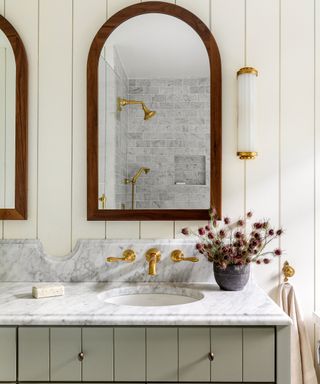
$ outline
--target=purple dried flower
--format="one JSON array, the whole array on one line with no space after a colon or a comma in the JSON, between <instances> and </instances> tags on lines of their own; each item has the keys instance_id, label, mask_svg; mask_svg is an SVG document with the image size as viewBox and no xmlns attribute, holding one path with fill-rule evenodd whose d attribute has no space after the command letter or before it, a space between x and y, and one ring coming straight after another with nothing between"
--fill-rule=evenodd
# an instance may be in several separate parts
<instances>
[{"instance_id":1,"label":"purple dried flower","mask_svg":"<svg viewBox=\"0 0 320 384\"><path fill-rule=\"evenodd\" d=\"M264 264L269 264L270 263L270 259L266 258L263 259Z\"/></svg>"},{"instance_id":2,"label":"purple dried flower","mask_svg":"<svg viewBox=\"0 0 320 384\"><path fill-rule=\"evenodd\" d=\"M237 223L237 226L241 226L240 227L244 226L244 220L240 219L239 219Z\"/></svg>"},{"instance_id":3,"label":"purple dried flower","mask_svg":"<svg viewBox=\"0 0 320 384\"><path fill-rule=\"evenodd\" d=\"M283 255L282 254L282 250L278 248L274 250L274 255L279 256Z\"/></svg>"},{"instance_id":4,"label":"purple dried flower","mask_svg":"<svg viewBox=\"0 0 320 384\"><path fill-rule=\"evenodd\" d=\"M189 228L185 227L186 228L182 228L181 233L184 235L189 235L190 233L190 232Z\"/></svg>"},{"instance_id":5,"label":"purple dried flower","mask_svg":"<svg viewBox=\"0 0 320 384\"><path fill-rule=\"evenodd\" d=\"M247 212L246 216L248 217L246 218L251 218L253 215L252 211L248 211L250 212Z\"/></svg>"},{"instance_id":6,"label":"purple dried flower","mask_svg":"<svg viewBox=\"0 0 320 384\"><path fill-rule=\"evenodd\" d=\"M206 231L210 231L211 229L211 227L208 223L205 227Z\"/></svg>"},{"instance_id":7,"label":"purple dried flower","mask_svg":"<svg viewBox=\"0 0 320 384\"><path fill-rule=\"evenodd\" d=\"M212 240L213 238L214 240L214 234L211 232L208 233L208 238Z\"/></svg>"},{"instance_id":8,"label":"purple dried flower","mask_svg":"<svg viewBox=\"0 0 320 384\"><path fill-rule=\"evenodd\" d=\"M229 217L225 217L224 219L224 223L227 225L230 224L230 218Z\"/></svg>"},{"instance_id":9,"label":"purple dried flower","mask_svg":"<svg viewBox=\"0 0 320 384\"><path fill-rule=\"evenodd\" d=\"M275 233L273 229L270 229L268 232L269 237L270 236L274 236L274 232Z\"/></svg>"},{"instance_id":10,"label":"purple dried flower","mask_svg":"<svg viewBox=\"0 0 320 384\"><path fill-rule=\"evenodd\" d=\"M220 238L224 238L226 235L225 231L224 230L220 230L219 233Z\"/></svg>"},{"instance_id":11,"label":"purple dried flower","mask_svg":"<svg viewBox=\"0 0 320 384\"><path fill-rule=\"evenodd\" d=\"M236 237L234 238L240 239L242 237L242 233L238 231L237 231L234 236Z\"/></svg>"},{"instance_id":12,"label":"purple dried flower","mask_svg":"<svg viewBox=\"0 0 320 384\"><path fill-rule=\"evenodd\" d=\"M278 236L281 236L283 234L283 230L282 229L278 229L276 232L277 237Z\"/></svg>"},{"instance_id":13,"label":"purple dried flower","mask_svg":"<svg viewBox=\"0 0 320 384\"><path fill-rule=\"evenodd\" d=\"M256 260L256 264L261 264L261 261L260 260Z\"/></svg>"},{"instance_id":14,"label":"purple dried flower","mask_svg":"<svg viewBox=\"0 0 320 384\"><path fill-rule=\"evenodd\" d=\"M198 229L199 236L200 234L201 236L205 235L206 231L205 232L205 228L201 227Z\"/></svg>"}]
</instances>

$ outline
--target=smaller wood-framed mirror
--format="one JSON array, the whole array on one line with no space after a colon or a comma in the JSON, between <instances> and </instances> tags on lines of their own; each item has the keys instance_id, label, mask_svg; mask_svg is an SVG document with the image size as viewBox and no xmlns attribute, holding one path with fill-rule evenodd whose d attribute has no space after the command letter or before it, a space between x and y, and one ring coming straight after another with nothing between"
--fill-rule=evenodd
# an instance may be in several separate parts
<instances>
[{"instance_id":1,"label":"smaller wood-framed mirror","mask_svg":"<svg viewBox=\"0 0 320 384\"><path fill-rule=\"evenodd\" d=\"M209 218L208 208L213 207L221 214L221 65L218 47L210 30L199 18L189 11L174 4L158 1L151 1L135 4L123 9L114 15L100 28L93 41L89 52L87 70L87 220L205 220Z\"/></svg>"},{"instance_id":2,"label":"smaller wood-framed mirror","mask_svg":"<svg viewBox=\"0 0 320 384\"><path fill-rule=\"evenodd\" d=\"M0 219L5 220L22 220L27 219L27 118L28 80L27 58L24 46L20 37L16 30L4 17L0 15Z\"/></svg>"}]
</instances>

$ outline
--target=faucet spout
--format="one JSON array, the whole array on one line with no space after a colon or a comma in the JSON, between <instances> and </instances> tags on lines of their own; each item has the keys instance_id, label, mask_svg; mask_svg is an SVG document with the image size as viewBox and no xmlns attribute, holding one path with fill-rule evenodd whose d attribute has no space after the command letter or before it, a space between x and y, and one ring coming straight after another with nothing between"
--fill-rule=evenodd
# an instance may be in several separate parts
<instances>
[{"instance_id":1,"label":"faucet spout","mask_svg":"<svg viewBox=\"0 0 320 384\"><path fill-rule=\"evenodd\" d=\"M151 248L145 253L146 260L149 264L149 267L148 274L153 276L156 275L157 268L157 264L160 260L161 259L161 255L160 251L156 248Z\"/></svg>"}]
</instances>

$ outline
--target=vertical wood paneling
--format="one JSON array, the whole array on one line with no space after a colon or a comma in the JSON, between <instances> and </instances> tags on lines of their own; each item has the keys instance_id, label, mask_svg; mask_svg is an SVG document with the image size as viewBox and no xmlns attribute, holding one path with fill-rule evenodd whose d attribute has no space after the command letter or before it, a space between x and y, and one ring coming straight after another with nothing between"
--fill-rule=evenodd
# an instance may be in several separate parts
<instances>
[{"instance_id":1,"label":"vertical wood paneling","mask_svg":"<svg viewBox=\"0 0 320 384\"><path fill-rule=\"evenodd\" d=\"M86 173L86 84L87 86L86 72L88 52L92 41L96 33L106 19L106 0L76 0L74 4L73 39L73 108L73 139L72 144L73 150L72 173L72 245L74 246L76 241L81 238L105 238L105 222L88 222L86 218L87 214Z\"/></svg>"},{"instance_id":2,"label":"vertical wood paneling","mask_svg":"<svg viewBox=\"0 0 320 384\"><path fill-rule=\"evenodd\" d=\"M273 225L279 227L279 103L279 0L247 0L246 13L246 65L258 68L259 74L257 81L258 85L257 106L257 126L256 141L258 156L256 160L246 162L246 205L248 209L253 209L256 218L270 218ZM279 278L279 259L277 258L268 265L255 266L255 276L261 286L269 292L277 285ZM280 244L272 243L271 251ZM266 192L269 197L266 199Z\"/></svg>"},{"instance_id":3,"label":"vertical wood paneling","mask_svg":"<svg viewBox=\"0 0 320 384\"><path fill-rule=\"evenodd\" d=\"M310 318L314 304L314 278L313 274L314 266L314 0L282 0L281 6L281 134L281 206L282 224L286 231L282 244L287 253L281 260L288 259L296 269L297 273L294 279L294 283L298 294L303 296L301 303L309 324L309 331L311 337L311 329Z\"/></svg>"},{"instance_id":4,"label":"vertical wood paneling","mask_svg":"<svg viewBox=\"0 0 320 384\"><path fill-rule=\"evenodd\" d=\"M28 2L21 0L11 0L6 2L6 17L14 26L17 30L24 44L27 53L29 81L28 84L29 89L28 108L28 143L29 147L28 154L28 220L22 221L6 221L4 225L4 236L6 239L15 238L37 238L37 181L38 177L37 172L38 150L37 139L38 141L38 0L29 0Z\"/></svg>"},{"instance_id":5,"label":"vertical wood paneling","mask_svg":"<svg viewBox=\"0 0 320 384\"><path fill-rule=\"evenodd\" d=\"M244 213L244 198L245 194L244 183L244 163L238 159L236 155L237 149L237 86L236 73L238 69L244 66L245 29L244 6L244 0L212 0L212 31L217 41L221 56L222 66L222 93L223 97L222 104L222 140L223 144L222 159L223 168L222 171L222 189L223 193L222 204L222 212L226 215L231 215L235 217Z\"/></svg>"},{"instance_id":6,"label":"vertical wood paneling","mask_svg":"<svg viewBox=\"0 0 320 384\"><path fill-rule=\"evenodd\" d=\"M210 27L210 0L198 0L196 1L192 0L176 0L176 4L187 9L193 13L197 16L209 27Z\"/></svg>"},{"instance_id":7,"label":"vertical wood paneling","mask_svg":"<svg viewBox=\"0 0 320 384\"><path fill-rule=\"evenodd\" d=\"M42 241L47 252L51 254L62 255L71 250L71 149L72 131L71 127L72 119L72 39L73 17L72 0L41 0L40 5L39 50L39 153L38 208L38 217L39 237Z\"/></svg>"},{"instance_id":8,"label":"vertical wood paneling","mask_svg":"<svg viewBox=\"0 0 320 384\"><path fill-rule=\"evenodd\" d=\"M136 0L108 0L108 17L110 17L115 13L124 8L128 6L140 2Z\"/></svg>"},{"instance_id":9,"label":"vertical wood paneling","mask_svg":"<svg viewBox=\"0 0 320 384\"><path fill-rule=\"evenodd\" d=\"M117 221L112 222L110 221L106 223L106 230L107 238L110 239L127 239L128 237L131 239L139 239L140 235L140 228L139 221L125 222L127 221L121 221L117 222Z\"/></svg>"},{"instance_id":10,"label":"vertical wood paneling","mask_svg":"<svg viewBox=\"0 0 320 384\"><path fill-rule=\"evenodd\" d=\"M163 239L167 238L169 239L174 238L174 222L172 221L142 221L140 225L140 237L143 239L154 239L158 238Z\"/></svg>"}]
</instances>

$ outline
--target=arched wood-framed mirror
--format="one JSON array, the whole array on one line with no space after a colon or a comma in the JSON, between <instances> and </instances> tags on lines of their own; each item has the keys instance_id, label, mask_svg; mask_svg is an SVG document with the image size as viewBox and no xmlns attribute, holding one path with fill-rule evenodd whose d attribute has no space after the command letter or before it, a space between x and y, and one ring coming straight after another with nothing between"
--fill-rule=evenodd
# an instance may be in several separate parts
<instances>
[{"instance_id":1,"label":"arched wood-framed mirror","mask_svg":"<svg viewBox=\"0 0 320 384\"><path fill-rule=\"evenodd\" d=\"M5 220L22 220L27 219L27 173L28 159L27 155L28 143L27 127L28 109L28 77L27 58L24 46L19 35L10 22L0 15L0 89L0 199L0 219Z\"/></svg>"},{"instance_id":2,"label":"arched wood-framed mirror","mask_svg":"<svg viewBox=\"0 0 320 384\"><path fill-rule=\"evenodd\" d=\"M208 209L213 206L221 216L221 160L222 156L221 107L221 64L219 51L211 31L198 17L182 7L164 2L151 1L136 4L123 9L107 20L97 33L91 45L87 67L87 220L205 220L209 218Z\"/></svg>"}]
</instances>

